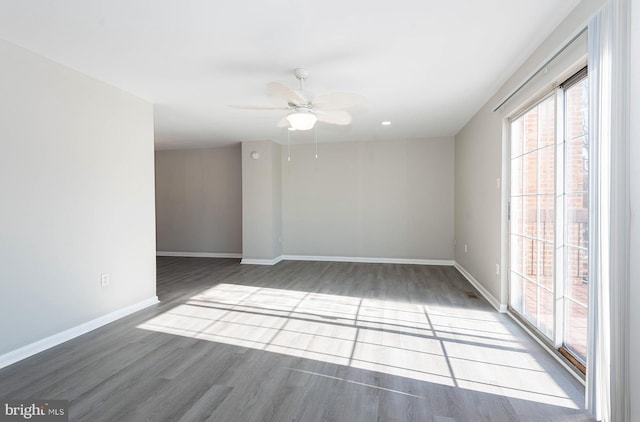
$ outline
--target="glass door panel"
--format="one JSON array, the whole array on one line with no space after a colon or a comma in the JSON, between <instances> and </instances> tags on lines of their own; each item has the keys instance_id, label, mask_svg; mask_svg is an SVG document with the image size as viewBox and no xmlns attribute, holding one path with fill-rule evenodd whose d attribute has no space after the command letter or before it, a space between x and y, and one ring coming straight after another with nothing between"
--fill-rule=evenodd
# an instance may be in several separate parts
<instances>
[{"instance_id":1,"label":"glass door panel","mask_svg":"<svg viewBox=\"0 0 640 422\"><path fill-rule=\"evenodd\" d=\"M565 195L564 202L565 234L564 244L564 294L563 298L565 315L563 344L573 354L585 364L586 356L588 302L588 242L589 234L588 201L588 79L584 78L565 89L565 160L564 171L565 175L564 186Z\"/></svg>"},{"instance_id":2,"label":"glass door panel","mask_svg":"<svg viewBox=\"0 0 640 422\"><path fill-rule=\"evenodd\" d=\"M552 339L554 334L554 287L553 283L555 243L554 239L555 213L555 186L556 182L555 165L556 139L555 96L549 96L511 123L511 180L510 203L510 306L543 334Z\"/></svg>"}]
</instances>

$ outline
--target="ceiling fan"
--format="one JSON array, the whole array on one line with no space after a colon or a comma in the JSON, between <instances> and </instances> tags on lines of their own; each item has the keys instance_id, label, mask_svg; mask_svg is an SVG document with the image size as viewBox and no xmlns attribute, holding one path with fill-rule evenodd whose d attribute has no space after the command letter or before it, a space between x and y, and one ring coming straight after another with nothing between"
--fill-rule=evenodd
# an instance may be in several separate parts
<instances>
[{"instance_id":1,"label":"ceiling fan","mask_svg":"<svg viewBox=\"0 0 640 422\"><path fill-rule=\"evenodd\" d=\"M310 73L305 69L299 68L295 70L295 75L300 84L300 90L295 90L280 82L270 82L267 86L268 92L272 95L286 101L287 107L231 106L235 108L257 110L286 110L290 112L278 122L278 127L287 127L297 130L307 130L312 129L317 121L338 125L349 125L352 121L352 116L346 109L359 105L365 101L364 97L354 93L338 92L319 95L310 100L305 97L302 92L305 80Z\"/></svg>"}]
</instances>

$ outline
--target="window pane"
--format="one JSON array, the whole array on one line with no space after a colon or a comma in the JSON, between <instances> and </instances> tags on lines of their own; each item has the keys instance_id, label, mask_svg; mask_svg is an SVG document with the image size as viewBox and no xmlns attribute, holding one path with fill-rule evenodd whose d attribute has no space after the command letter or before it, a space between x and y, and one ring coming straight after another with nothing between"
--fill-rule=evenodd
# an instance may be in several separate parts
<instances>
[{"instance_id":1,"label":"window pane","mask_svg":"<svg viewBox=\"0 0 640 422\"><path fill-rule=\"evenodd\" d=\"M518 119L512 123L511 128L511 157L517 157L522 154L524 137L523 136L523 119Z\"/></svg>"},{"instance_id":2,"label":"window pane","mask_svg":"<svg viewBox=\"0 0 640 422\"><path fill-rule=\"evenodd\" d=\"M555 102L553 98L549 98L539 105L539 147L542 147L546 145L554 145L556 142L556 127L555 123L556 115Z\"/></svg>"},{"instance_id":3,"label":"window pane","mask_svg":"<svg viewBox=\"0 0 640 422\"><path fill-rule=\"evenodd\" d=\"M588 257L587 250L582 248L566 247L566 264L565 268L566 290L566 296L584 305L588 305Z\"/></svg>"},{"instance_id":4,"label":"window pane","mask_svg":"<svg viewBox=\"0 0 640 422\"><path fill-rule=\"evenodd\" d=\"M524 248L523 249L523 263L524 271L523 275L527 276L529 278L536 280L538 275L538 252L537 243L534 239L526 238L523 241Z\"/></svg>"},{"instance_id":5,"label":"window pane","mask_svg":"<svg viewBox=\"0 0 640 422\"><path fill-rule=\"evenodd\" d=\"M533 151L523 156L523 186L524 194L534 194L538 193L538 151Z\"/></svg>"},{"instance_id":6,"label":"window pane","mask_svg":"<svg viewBox=\"0 0 640 422\"><path fill-rule=\"evenodd\" d=\"M519 313L522 313L523 309L523 296L522 292L523 288L523 279L518 275L514 273L511 273L510 294L510 304L512 308Z\"/></svg>"},{"instance_id":7,"label":"window pane","mask_svg":"<svg viewBox=\"0 0 640 422\"><path fill-rule=\"evenodd\" d=\"M537 304L538 304L538 285L525 279L524 282L524 307L523 312L524 316L536 326L538 326L537 316L538 316Z\"/></svg>"},{"instance_id":8,"label":"window pane","mask_svg":"<svg viewBox=\"0 0 640 422\"><path fill-rule=\"evenodd\" d=\"M582 193L588 191L588 151L587 146L588 137L582 136L566 142L566 148L565 189L566 193Z\"/></svg>"},{"instance_id":9,"label":"window pane","mask_svg":"<svg viewBox=\"0 0 640 422\"><path fill-rule=\"evenodd\" d=\"M512 195L521 195L523 192L523 178L522 167L523 157L519 157L513 159L511 163L511 183Z\"/></svg>"},{"instance_id":10,"label":"window pane","mask_svg":"<svg viewBox=\"0 0 640 422\"><path fill-rule=\"evenodd\" d=\"M586 78L565 90L565 158L564 171L565 175L564 186L565 195L564 222L564 298L565 320L564 345L582 361L586 361L586 345L587 333L589 265L588 258L589 221L588 216L588 175L589 166L588 147L588 83Z\"/></svg>"},{"instance_id":11,"label":"window pane","mask_svg":"<svg viewBox=\"0 0 640 422\"><path fill-rule=\"evenodd\" d=\"M554 249L553 245L546 242L538 241L540 242L536 242L539 266L537 280L540 284L550 290L553 290L554 270Z\"/></svg>"},{"instance_id":12,"label":"window pane","mask_svg":"<svg viewBox=\"0 0 640 422\"><path fill-rule=\"evenodd\" d=\"M538 193L555 194L555 165L556 167L555 158L555 153L556 149L555 145L548 145L538 151L538 157L539 171L538 176L539 182Z\"/></svg>"},{"instance_id":13,"label":"window pane","mask_svg":"<svg viewBox=\"0 0 640 422\"><path fill-rule=\"evenodd\" d=\"M565 346L584 362L586 362L586 353L587 349L586 345L587 333L587 307L582 306L571 301L567 300L566 302L566 313Z\"/></svg>"},{"instance_id":14,"label":"window pane","mask_svg":"<svg viewBox=\"0 0 640 422\"><path fill-rule=\"evenodd\" d=\"M553 335L554 319L554 305L553 292L542 288L540 290L540 330L545 334L550 337Z\"/></svg>"},{"instance_id":15,"label":"window pane","mask_svg":"<svg viewBox=\"0 0 640 422\"><path fill-rule=\"evenodd\" d=\"M520 197L516 197L511 199L510 219L511 217L511 234L524 234L523 223L523 204L524 198Z\"/></svg>"},{"instance_id":16,"label":"window pane","mask_svg":"<svg viewBox=\"0 0 640 422\"><path fill-rule=\"evenodd\" d=\"M588 133L588 80L585 78L565 91L566 100L566 109L565 114L567 139L570 140Z\"/></svg>"},{"instance_id":17,"label":"window pane","mask_svg":"<svg viewBox=\"0 0 640 422\"><path fill-rule=\"evenodd\" d=\"M526 236L537 238L538 236L538 196L527 196L523 198L523 216L522 214L523 222L523 231Z\"/></svg>"},{"instance_id":18,"label":"window pane","mask_svg":"<svg viewBox=\"0 0 640 422\"><path fill-rule=\"evenodd\" d=\"M523 135L524 139L523 146L523 153L530 152L538 148L538 108L536 107L530 111L525 114L521 119L523 119Z\"/></svg>"},{"instance_id":19,"label":"window pane","mask_svg":"<svg viewBox=\"0 0 640 422\"><path fill-rule=\"evenodd\" d=\"M511 251L510 260L511 270L521 274L525 274L524 265L524 245L527 240L520 236L516 235L511 235Z\"/></svg>"},{"instance_id":20,"label":"window pane","mask_svg":"<svg viewBox=\"0 0 640 422\"><path fill-rule=\"evenodd\" d=\"M565 228L566 244L571 246L587 248L588 246L588 231L589 227L588 222L588 209L585 203L588 200L585 194L572 194L565 197L565 208L566 217Z\"/></svg>"},{"instance_id":21,"label":"window pane","mask_svg":"<svg viewBox=\"0 0 640 422\"><path fill-rule=\"evenodd\" d=\"M537 237L552 243L554 242L555 222L555 198L551 195L544 195L539 197L538 198L538 232Z\"/></svg>"}]
</instances>

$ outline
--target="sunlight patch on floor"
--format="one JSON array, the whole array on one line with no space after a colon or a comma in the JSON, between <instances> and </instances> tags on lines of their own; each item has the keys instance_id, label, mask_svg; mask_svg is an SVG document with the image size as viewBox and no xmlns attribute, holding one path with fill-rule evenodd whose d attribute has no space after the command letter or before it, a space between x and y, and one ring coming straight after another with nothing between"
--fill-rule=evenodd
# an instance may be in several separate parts
<instances>
[{"instance_id":1,"label":"sunlight patch on floor","mask_svg":"<svg viewBox=\"0 0 640 422\"><path fill-rule=\"evenodd\" d=\"M138 328L310 359L434 383L571 408L579 408L568 395L522 346L491 311L465 310L463 318L459 309L414 303L229 284L221 284L195 295L184 303L141 324Z\"/></svg>"}]
</instances>

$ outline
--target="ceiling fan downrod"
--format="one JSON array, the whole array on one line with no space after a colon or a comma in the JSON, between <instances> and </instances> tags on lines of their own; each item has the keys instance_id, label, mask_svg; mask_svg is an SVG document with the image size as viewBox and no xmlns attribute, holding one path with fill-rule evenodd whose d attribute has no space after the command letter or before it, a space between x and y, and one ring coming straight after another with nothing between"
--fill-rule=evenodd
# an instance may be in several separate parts
<instances>
[{"instance_id":1,"label":"ceiling fan downrod","mask_svg":"<svg viewBox=\"0 0 640 422\"><path fill-rule=\"evenodd\" d=\"M302 91L304 86L304 81L309 75L309 71L305 69L301 68L296 68L295 71L295 75L296 77L299 81L300 87L300 91Z\"/></svg>"}]
</instances>

